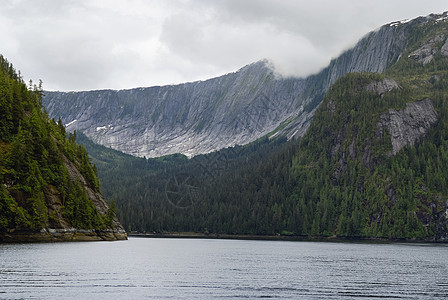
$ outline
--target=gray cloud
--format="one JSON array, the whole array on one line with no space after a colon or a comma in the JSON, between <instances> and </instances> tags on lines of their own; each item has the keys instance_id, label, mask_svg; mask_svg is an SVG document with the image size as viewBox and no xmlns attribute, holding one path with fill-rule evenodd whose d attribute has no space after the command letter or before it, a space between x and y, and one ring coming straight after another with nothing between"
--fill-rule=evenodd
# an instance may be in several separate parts
<instances>
[{"instance_id":1,"label":"gray cloud","mask_svg":"<svg viewBox=\"0 0 448 300\"><path fill-rule=\"evenodd\" d=\"M316 72L344 50L351 46L365 34L385 23L432 13L441 13L447 9L446 1L431 1L422 6L421 1L405 0L390 1L324 0L305 1L291 0L222 0L218 1L200 0L128 0L79 0L75 1L43 0L33 1L12 0L3 2L0 8L1 44L0 52L20 70L26 79L42 79L46 89L71 90L83 90L109 88L117 89L176 83L204 79L234 71L245 65L264 58L271 59L279 71L289 76L304 76Z\"/></svg>"}]
</instances>

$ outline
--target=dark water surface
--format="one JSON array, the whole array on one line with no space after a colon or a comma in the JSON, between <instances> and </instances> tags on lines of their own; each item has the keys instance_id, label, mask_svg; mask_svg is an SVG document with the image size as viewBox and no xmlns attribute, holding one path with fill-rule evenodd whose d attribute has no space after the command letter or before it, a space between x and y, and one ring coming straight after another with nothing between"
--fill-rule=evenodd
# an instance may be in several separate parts
<instances>
[{"instance_id":1,"label":"dark water surface","mask_svg":"<svg viewBox=\"0 0 448 300\"><path fill-rule=\"evenodd\" d=\"M181 239L161 239L131 238L127 241L106 242L35 244L0 244L0 299L62 299L66 298L89 299L231 299L235 298L254 299L262 298L291 299L448 299L448 245L410 244L372 244L350 243L262 241Z\"/></svg>"}]
</instances>

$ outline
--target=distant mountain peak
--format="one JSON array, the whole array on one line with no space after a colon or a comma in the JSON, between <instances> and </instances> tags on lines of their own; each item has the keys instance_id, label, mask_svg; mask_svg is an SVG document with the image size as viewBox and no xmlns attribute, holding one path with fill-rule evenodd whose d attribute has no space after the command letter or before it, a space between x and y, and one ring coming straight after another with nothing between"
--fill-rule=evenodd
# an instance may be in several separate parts
<instances>
[{"instance_id":1,"label":"distant mountain peak","mask_svg":"<svg viewBox=\"0 0 448 300\"><path fill-rule=\"evenodd\" d=\"M440 24L448 19L448 12L441 14L389 23L369 33L353 47L331 61L328 67L316 74L305 78L283 77L277 72L273 63L266 59L247 65L235 72L206 80L174 85L115 91L111 90L67 93L61 92L47 92L43 102L50 115L55 118L61 118L68 131L76 130L81 131L94 142L136 156L156 157L176 153L181 153L191 157L200 154L207 153L231 146L247 144L263 136L285 136L289 139L303 135L307 128L316 108L322 100L323 95L337 79L348 73L355 72L370 72L381 73L399 60L408 45L412 32L408 29L423 24Z\"/></svg>"}]
</instances>

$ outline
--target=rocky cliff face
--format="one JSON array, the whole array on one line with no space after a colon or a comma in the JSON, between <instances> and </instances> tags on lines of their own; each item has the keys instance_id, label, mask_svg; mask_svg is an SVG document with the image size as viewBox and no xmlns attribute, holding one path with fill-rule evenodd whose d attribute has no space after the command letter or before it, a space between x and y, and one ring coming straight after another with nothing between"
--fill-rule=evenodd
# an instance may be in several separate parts
<instances>
[{"instance_id":1,"label":"rocky cliff face","mask_svg":"<svg viewBox=\"0 0 448 300\"><path fill-rule=\"evenodd\" d=\"M322 99L323 95L338 78L350 72L382 72L400 58L407 44L411 29L441 16L431 16L406 22L395 22L384 26L368 34L354 47L332 61L329 66L317 74L306 78L283 78L275 74L268 62L262 61L249 65L234 73L208 80L177 85L116 91L112 90L81 92L47 92L43 102L51 117L61 118L68 131L80 130L95 142L136 156L156 157L176 153L181 153L192 156L239 144L246 144L270 133L274 136L285 136L289 139L302 136L314 114L315 109ZM448 45L440 50L447 52Z\"/></svg>"},{"instance_id":2,"label":"rocky cliff face","mask_svg":"<svg viewBox=\"0 0 448 300\"><path fill-rule=\"evenodd\" d=\"M46 225L40 231L18 228L14 228L4 231L0 231L0 242L48 242L71 241L106 241L127 240L127 234L123 227L115 215L107 227L100 230L77 228L73 227L65 217L61 193L57 188L51 185L47 185L43 192L48 213L51 217ZM92 200L93 204L100 215L104 217L108 214L109 206L100 192L93 189L88 183L75 164L66 157L62 155L63 165L67 169L70 180L80 183L88 198Z\"/></svg>"},{"instance_id":3,"label":"rocky cliff face","mask_svg":"<svg viewBox=\"0 0 448 300\"><path fill-rule=\"evenodd\" d=\"M48 212L51 217L45 227L38 231L34 230L12 229L5 231L0 231L0 242L49 242L72 241L106 241L127 240L127 234L123 227L116 216L112 220L111 224L107 228L99 230L76 228L71 226L64 215L63 204L61 200L61 192L52 185L48 185L43 192ZM108 204L100 192L93 190L86 181L76 166L69 160L63 156L63 163L69 174L71 180L80 182L87 195L92 201L96 209L102 216L106 216L109 208Z\"/></svg>"},{"instance_id":4,"label":"rocky cliff face","mask_svg":"<svg viewBox=\"0 0 448 300\"><path fill-rule=\"evenodd\" d=\"M382 97L385 93L390 91L394 89L400 89L399 85L397 84L395 80L389 78L385 78L381 81L374 81L369 84L366 86L366 90L372 92L376 93Z\"/></svg>"},{"instance_id":5,"label":"rocky cliff face","mask_svg":"<svg viewBox=\"0 0 448 300\"><path fill-rule=\"evenodd\" d=\"M401 110L390 109L388 113L381 115L380 122L377 123L378 132L382 132L383 128L387 128L391 135L391 141L393 149L391 154L395 154L407 145L413 146L417 142L423 138L431 127L435 125L438 119L437 113L432 102L429 98L419 101L407 103L405 109Z\"/></svg>"},{"instance_id":6,"label":"rocky cliff face","mask_svg":"<svg viewBox=\"0 0 448 300\"><path fill-rule=\"evenodd\" d=\"M116 216L114 216L109 228L97 231L93 230L80 230L69 227L64 224L53 229L53 235L50 230L48 237L52 238L59 233L64 233L65 239L72 240L78 240L82 239L87 240L127 240L127 234L122 225ZM110 207L101 193L93 189L88 183L77 167L68 159L64 157L64 164L68 171L69 176L72 181L79 182L86 193L89 199L91 199L95 207L101 216L106 216Z\"/></svg>"},{"instance_id":7,"label":"rocky cliff face","mask_svg":"<svg viewBox=\"0 0 448 300\"><path fill-rule=\"evenodd\" d=\"M304 106L308 100L303 97L305 85L303 79L286 79L277 77L265 60L245 67L237 72L205 81L195 82L171 86L155 87L116 91L109 90L73 93L48 92L44 100L46 108L50 115L56 118L61 118L66 125L68 131L80 130L95 142L137 156L155 157L175 153L181 153L191 156L216 150L237 144L246 144L273 131L282 121L302 115Z\"/></svg>"},{"instance_id":8,"label":"rocky cliff face","mask_svg":"<svg viewBox=\"0 0 448 300\"><path fill-rule=\"evenodd\" d=\"M445 42L441 48L440 51L443 56L448 57L448 40L446 40L445 34L438 34L438 35L430 39L424 43L416 50L412 52L409 56L424 66L428 64L433 60L435 55L439 52L437 45L441 43L441 42Z\"/></svg>"}]
</instances>

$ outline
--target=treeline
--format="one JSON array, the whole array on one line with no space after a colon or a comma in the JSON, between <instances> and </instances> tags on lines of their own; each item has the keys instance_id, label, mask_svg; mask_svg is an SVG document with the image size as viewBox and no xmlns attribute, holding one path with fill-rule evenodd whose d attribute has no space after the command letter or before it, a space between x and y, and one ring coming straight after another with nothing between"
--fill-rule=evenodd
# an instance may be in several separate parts
<instances>
[{"instance_id":1,"label":"treeline","mask_svg":"<svg viewBox=\"0 0 448 300\"><path fill-rule=\"evenodd\" d=\"M231 148L189 159L180 155L152 159L136 158L94 144L81 135L81 141L93 156L98 167L103 189L107 197L116 201L120 219L128 231L155 232L188 231L239 234L270 234L328 236L401 238L434 238L446 234L445 201L447 197L446 168L448 128L444 128L448 110L445 78L429 88L420 90L401 88L380 96L364 88L369 82L382 80L384 76L376 74L351 74L336 82L317 112L308 133L299 141L270 140L264 139L244 147ZM439 111L440 122L427 138L415 147L407 147L394 156L388 154L392 149L389 135L386 130L380 138L374 139L378 120L391 107L403 109L406 103L429 95Z\"/></svg>"},{"instance_id":2,"label":"treeline","mask_svg":"<svg viewBox=\"0 0 448 300\"><path fill-rule=\"evenodd\" d=\"M245 234L283 234L287 235L395 238L435 240L448 239L448 127L448 59L437 50L433 60L425 66L408 55L437 34L448 32L446 22L436 22L409 29L415 31L409 41L410 46L400 59L383 74L349 74L341 78L333 85L316 112L308 132L300 141L292 141L262 139L247 146L231 148L189 159L181 155L153 159L135 158L95 145L79 134L98 167L101 183L106 196L116 201L118 214L127 230L144 232L186 231ZM430 98L436 109L438 121L414 146L406 146L393 156L390 131L385 127L378 125L383 115L387 115L390 109L403 110L408 103L417 101ZM379 93L366 87L373 82L380 82L387 77L394 79L401 87ZM440 50L443 42L433 46Z\"/></svg>"},{"instance_id":3,"label":"treeline","mask_svg":"<svg viewBox=\"0 0 448 300\"><path fill-rule=\"evenodd\" d=\"M118 214L127 230L145 232L185 231L250 234L284 234L326 236L438 239L447 235L446 202L447 197L448 160L448 92L448 74L440 68L428 65L425 72L419 71L419 80L415 80L407 61L397 79L401 87L380 95L365 88L369 83L382 81L389 74L349 74L336 82L317 111L311 126L301 141L287 142L283 140L271 141L264 139L244 147L231 148L189 159L181 155L152 159L136 158L94 145L83 137L83 141L98 167L103 189L106 195L117 202ZM381 115L387 113L390 108L403 109L407 103L430 97L438 112L439 121L426 138L414 147L406 147L392 157L391 134L386 129L379 134L377 125Z\"/></svg>"},{"instance_id":4,"label":"treeline","mask_svg":"<svg viewBox=\"0 0 448 300\"><path fill-rule=\"evenodd\" d=\"M90 162L86 150L75 142L75 136L71 135L67 140L65 129L61 122L57 122L48 118L47 114L42 110L41 101L43 93L41 81L37 86L30 81L29 86L25 84L21 76L7 60L0 55L0 232L23 230L39 230L46 227L59 228L66 226L85 229L99 229L105 227L105 222L87 195L81 183L72 179L67 168L67 164L73 164L85 177L89 186L94 190L99 191L99 183L93 166Z\"/></svg>"},{"instance_id":5,"label":"treeline","mask_svg":"<svg viewBox=\"0 0 448 300\"><path fill-rule=\"evenodd\" d=\"M380 81L384 77L376 74L350 74L336 83L328 94L315 116L314 122L306 136L302 140L301 149L293 160L293 171L298 182L303 183L296 186L293 196L297 199L300 218L303 222L297 231L301 234L396 238L440 238L448 236L447 220L444 216L447 208L445 201L448 195L446 178L448 173L445 167L448 153L446 139L448 132L446 126L448 111L446 90L448 81L446 74L437 84L419 89L406 87L406 82L402 81L402 88L380 95L368 91L364 88L370 81ZM389 108L404 109L406 103L422 99L427 97L431 98L438 110L439 120L437 125L423 141L414 147L407 146L393 157L390 133L386 130L379 132L377 124L381 115L387 113Z\"/></svg>"},{"instance_id":6,"label":"treeline","mask_svg":"<svg viewBox=\"0 0 448 300\"><path fill-rule=\"evenodd\" d=\"M128 231L149 232L185 231L227 233L262 234L273 234L284 230L284 218L287 214L282 212L285 200L291 192L294 182L289 172L291 159L297 150L298 142L287 142L283 139L272 141L266 138L243 147L228 148L210 154L197 156L191 159L178 155L151 159L137 158L94 144L80 133L77 140L88 149L93 161L97 166L105 196L116 201L118 217Z\"/></svg>"}]
</instances>

